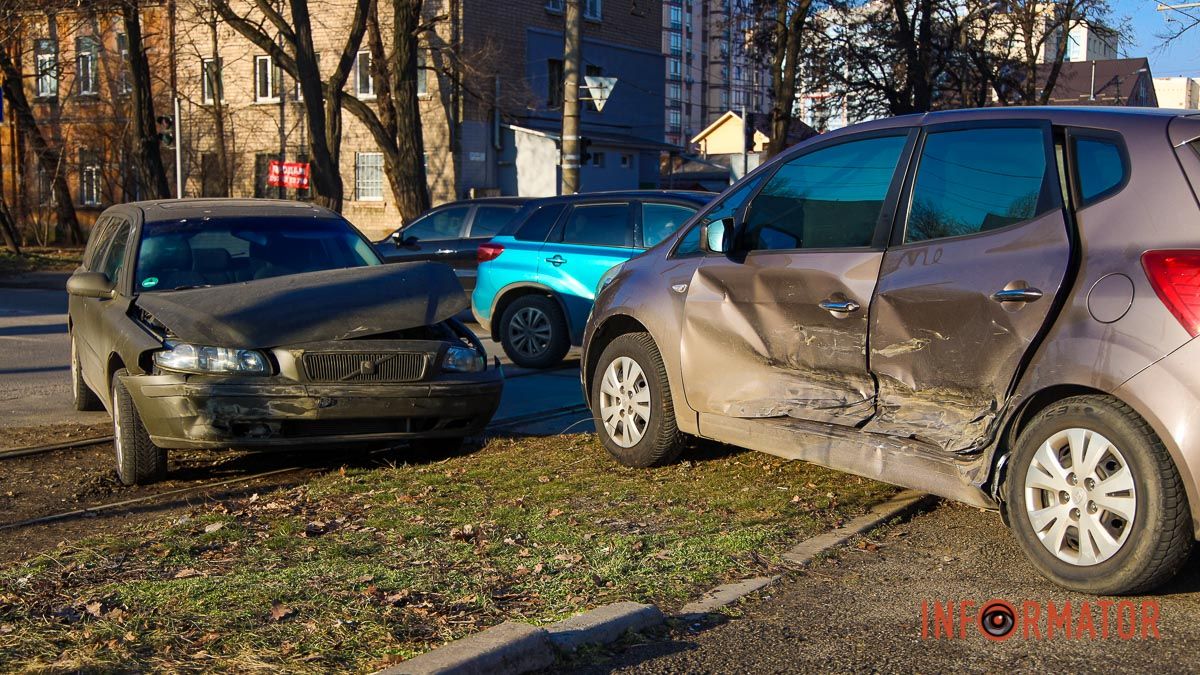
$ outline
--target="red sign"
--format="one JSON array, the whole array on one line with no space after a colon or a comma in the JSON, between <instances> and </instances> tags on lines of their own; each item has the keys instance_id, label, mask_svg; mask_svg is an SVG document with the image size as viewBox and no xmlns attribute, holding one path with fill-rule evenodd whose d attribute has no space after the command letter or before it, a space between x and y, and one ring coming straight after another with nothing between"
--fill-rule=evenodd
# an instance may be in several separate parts
<instances>
[{"instance_id":1,"label":"red sign","mask_svg":"<svg viewBox=\"0 0 1200 675\"><path fill-rule=\"evenodd\" d=\"M267 185L273 187L283 187L304 190L309 188L310 170L308 163L290 162L282 162L275 160L270 160L268 168Z\"/></svg>"}]
</instances>

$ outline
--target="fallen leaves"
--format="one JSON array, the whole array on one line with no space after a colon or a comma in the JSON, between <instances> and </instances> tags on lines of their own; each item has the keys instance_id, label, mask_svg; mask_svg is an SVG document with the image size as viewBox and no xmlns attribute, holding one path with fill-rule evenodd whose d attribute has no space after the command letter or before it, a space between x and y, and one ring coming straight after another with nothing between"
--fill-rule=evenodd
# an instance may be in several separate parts
<instances>
[{"instance_id":1,"label":"fallen leaves","mask_svg":"<svg viewBox=\"0 0 1200 675\"><path fill-rule=\"evenodd\" d=\"M219 521L217 522L210 523L203 528L205 533L210 534L218 531L222 529L226 526L226 521Z\"/></svg>"},{"instance_id":2,"label":"fallen leaves","mask_svg":"<svg viewBox=\"0 0 1200 675\"><path fill-rule=\"evenodd\" d=\"M280 602L277 600L273 600L270 612L271 621L276 622L283 622L296 616L298 612L293 608Z\"/></svg>"}]
</instances>

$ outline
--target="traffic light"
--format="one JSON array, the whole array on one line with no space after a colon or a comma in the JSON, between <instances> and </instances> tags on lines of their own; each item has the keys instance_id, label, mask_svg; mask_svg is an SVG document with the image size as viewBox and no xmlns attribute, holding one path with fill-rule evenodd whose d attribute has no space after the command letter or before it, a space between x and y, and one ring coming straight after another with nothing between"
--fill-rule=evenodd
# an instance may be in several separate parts
<instances>
[{"instance_id":1,"label":"traffic light","mask_svg":"<svg viewBox=\"0 0 1200 675\"><path fill-rule=\"evenodd\" d=\"M156 117L157 132L157 137L161 145L168 148L173 148L175 143L174 130L174 118L169 115L160 115Z\"/></svg>"},{"instance_id":2,"label":"traffic light","mask_svg":"<svg viewBox=\"0 0 1200 675\"><path fill-rule=\"evenodd\" d=\"M580 166L587 164L591 157L589 150L591 143L590 139L581 137L579 141L580 161Z\"/></svg>"}]
</instances>

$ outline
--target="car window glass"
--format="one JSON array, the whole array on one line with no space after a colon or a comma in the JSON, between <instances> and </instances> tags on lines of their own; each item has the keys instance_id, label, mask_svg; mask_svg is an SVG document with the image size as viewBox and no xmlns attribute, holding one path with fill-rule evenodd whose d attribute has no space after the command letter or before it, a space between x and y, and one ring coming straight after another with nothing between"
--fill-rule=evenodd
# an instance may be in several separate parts
<instances>
[{"instance_id":1,"label":"car window glass","mask_svg":"<svg viewBox=\"0 0 1200 675\"><path fill-rule=\"evenodd\" d=\"M620 247L632 247L632 234L629 221L630 204L626 203L610 203L608 204L588 204L576 206L571 211L563 228L561 240L565 243Z\"/></svg>"},{"instance_id":2,"label":"car window glass","mask_svg":"<svg viewBox=\"0 0 1200 675\"><path fill-rule=\"evenodd\" d=\"M99 258L108 242L106 238L109 224L112 219L108 217L101 217L92 227L89 232L89 237L82 261L83 268L92 271L96 271L100 262Z\"/></svg>"},{"instance_id":3,"label":"car window glass","mask_svg":"<svg viewBox=\"0 0 1200 675\"><path fill-rule=\"evenodd\" d=\"M513 206L479 205L476 210L471 227L470 238L489 238L495 236L512 220L518 209Z\"/></svg>"},{"instance_id":4,"label":"car window glass","mask_svg":"<svg viewBox=\"0 0 1200 675\"><path fill-rule=\"evenodd\" d=\"M848 142L808 153L784 164L749 205L739 246L740 250L783 250L813 248L861 247L871 245L883 205L889 191L899 158L907 141L907 136L888 136Z\"/></svg>"},{"instance_id":5,"label":"car window glass","mask_svg":"<svg viewBox=\"0 0 1200 675\"><path fill-rule=\"evenodd\" d=\"M557 221L563 208L563 204L549 204L538 209L528 217L515 234L516 239L528 241L544 242Z\"/></svg>"},{"instance_id":6,"label":"car window glass","mask_svg":"<svg viewBox=\"0 0 1200 675\"><path fill-rule=\"evenodd\" d=\"M696 213L697 208L673 204L657 203L642 203L642 231L643 245L647 248L653 247L679 228L685 222Z\"/></svg>"},{"instance_id":7,"label":"car window glass","mask_svg":"<svg viewBox=\"0 0 1200 675\"><path fill-rule=\"evenodd\" d=\"M401 233L404 238L414 237L418 240L454 239L462 236L463 223L469 211L470 206L463 206L444 209L430 214L415 221L412 225L403 229Z\"/></svg>"},{"instance_id":8,"label":"car window glass","mask_svg":"<svg viewBox=\"0 0 1200 675\"><path fill-rule=\"evenodd\" d=\"M101 270L113 283L117 282L120 271L123 266L130 237L131 226L127 221L119 220L111 228L112 234L111 243L107 248Z\"/></svg>"},{"instance_id":9,"label":"car window glass","mask_svg":"<svg viewBox=\"0 0 1200 675\"><path fill-rule=\"evenodd\" d=\"M937 238L970 234L1001 228L1036 216L1046 169L1045 141L1043 131L1037 128L987 128L970 130L939 132L928 135L922 151L909 210L905 243Z\"/></svg>"},{"instance_id":10,"label":"car window glass","mask_svg":"<svg viewBox=\"0 0 1200 675\"><path fill-rule=\"evenodd\" d=\"M1075 164L1077 168L1081 200L1085 205L1122 183L1125 177L1126 168L1121 150L1115 141L1094 138L1080 137L1075 139Z\"/></svg>"},{"instance_id":11,"label":"car window glass","mask_svg":"<svg viewBox=\"0 0 1200 675\"><path fill-rule=\"evenodd\" d=\"M700 229L702 225L720 220L734 218L737 212L770 173L763 171L744 181L725 197L711 206L680 240L674 252L675 257L683 257L703 254L700 244Z\"/></svg>"}]
</instances>

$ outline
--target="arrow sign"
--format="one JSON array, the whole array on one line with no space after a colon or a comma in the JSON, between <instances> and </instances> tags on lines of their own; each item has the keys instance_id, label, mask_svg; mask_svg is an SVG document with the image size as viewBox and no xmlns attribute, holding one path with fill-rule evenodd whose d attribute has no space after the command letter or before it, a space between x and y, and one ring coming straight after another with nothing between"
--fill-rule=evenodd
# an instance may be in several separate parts
<instances>
[{"instance_id":1,"label":"arrow sign","mask_svg":"<svg viewBox=\"0 0 1200 675\"><path fill-rule=\"evenodd\" d=\"M589 100L595 105L597 112L601 112L612 92L618 79L614 77L607 77L585 76L585 82L590 96Z\"/></svg>"}]
</instances>

